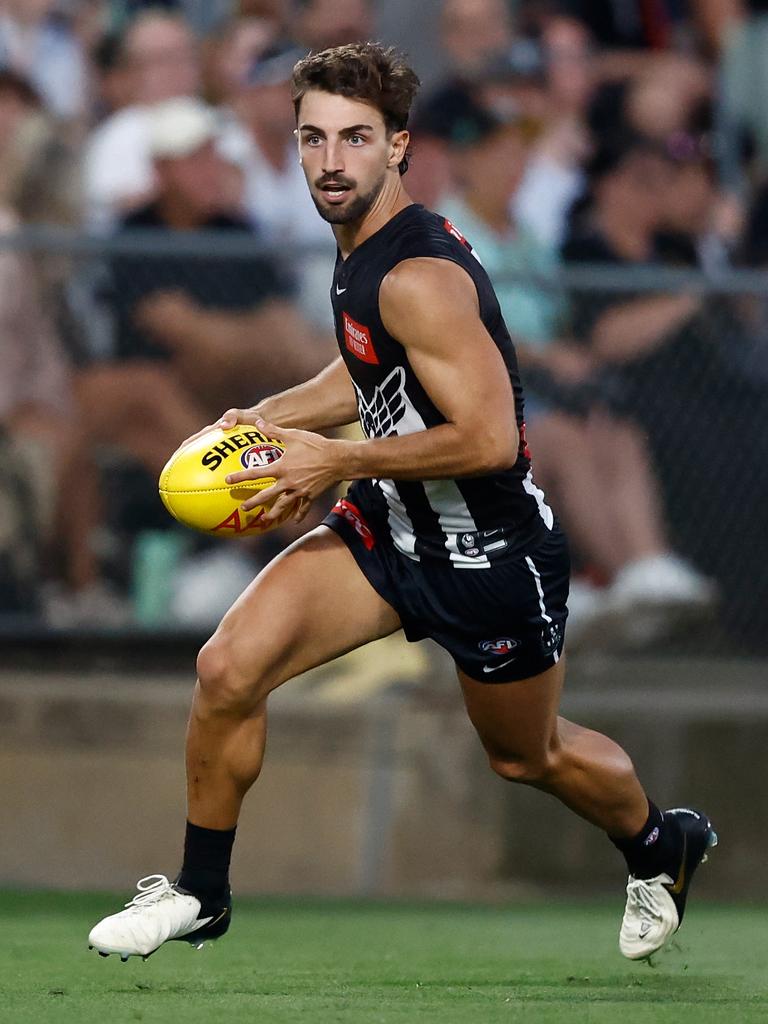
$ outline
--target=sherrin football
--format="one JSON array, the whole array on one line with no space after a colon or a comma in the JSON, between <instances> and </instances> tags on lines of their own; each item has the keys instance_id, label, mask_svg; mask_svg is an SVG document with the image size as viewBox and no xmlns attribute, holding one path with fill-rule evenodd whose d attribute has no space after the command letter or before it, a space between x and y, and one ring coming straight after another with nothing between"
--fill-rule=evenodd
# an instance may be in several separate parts
<instances>
[{"instance_id":1,"label":"sherrin football","mask_svg":"<svg viewBox=\"0 0 768 1024\"><path fill-rule=\"evenodd\" d=\"M240 508L243 501L274 484L274 477L268 475L269 467L283 455L284 445L278 440L269 438L251 426L239 425L229 429L213 428L192 442L178 449L166 463L159 480L160 497L169 513L183 524L214 536L229 537L255 536L267 532L281 523L263 523L264 506L257 506L244 513ZM245 469L264 470L265 475L233 486L226 483L226 476Z\"/></svg>"}]
</instances>

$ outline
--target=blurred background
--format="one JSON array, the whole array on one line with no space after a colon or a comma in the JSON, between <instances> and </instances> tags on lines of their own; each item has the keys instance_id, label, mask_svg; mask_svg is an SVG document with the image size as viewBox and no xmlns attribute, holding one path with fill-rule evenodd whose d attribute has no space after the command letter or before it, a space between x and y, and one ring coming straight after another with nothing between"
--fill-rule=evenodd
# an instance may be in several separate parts
<instances>
[{"instance_id":1,"label":"blurred background","mask_svg":"<svg viewBox=\"0 0 768 1024\"><path fill-rule=\"evenodd\" d=\"M412 118L412 160L405 184L414 199L444 214L470 239L491 276L519 353L535 472L571 537L575 569L568 634L571 665L564 712L625 742L656 801L702 804L728 839L712 864L712 893L760 895L767 790L761 771L768 732L768 276L768 4L757 0L351 0L1 0L0 21L0 771L0 884L124 889L150 870L174 871L183 821L182 737L197 648L260 567L297 535L288 529L245 543L200 538L171 521L157 498L157 474L179 442L221 413L311 377L335 352L328 294L335 251L330 229L314 212L296 157L289 83L293 63L308 51L355 40L379 39L408 52L424 86ZM559 887L579 891L621 877L621 866L605 840L542 796L513 789L491 776L462 710L451 666L438 649L394 637L291 683L275 696L267 768L248 805L234 864L235 886L244 891L500 898Z\"/></svg>"}]
</instances>

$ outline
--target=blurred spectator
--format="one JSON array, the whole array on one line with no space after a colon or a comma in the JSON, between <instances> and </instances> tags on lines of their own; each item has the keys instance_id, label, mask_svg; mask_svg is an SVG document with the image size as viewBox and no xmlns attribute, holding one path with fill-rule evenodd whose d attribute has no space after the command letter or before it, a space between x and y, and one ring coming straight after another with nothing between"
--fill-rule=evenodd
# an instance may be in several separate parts
<instances>
[{"instance_id":1,"label":"blurred spectator","mask_svg":"<svg viewBox=\"0 0 768 1024\"><path fill-rule=\"evenodd\" d=\"M352 42L364 41L371 38L373 30L373 12L370 0L297 0L292 35L304 50L319 51L326 48Z\"/></svg>"},{"instance_id":2,"label":"blurred spectator","mask_svg":"<svg viewBox=\"0 0 768 1024\"><path fill-rule=\"evenodd\" d=\"M28 78L40 95L48 108L55 116L65 119L79 118L85 114L87 95L86 63L82 47L65 19L55 15L55 0L5 0L0 15L0 67L12 70Z\"/></svg>"},{"instance_id":3,"label":"blurred spectator","mask_svg":"<svg viewBox=\"0 0 768 1024\"><path fill-rule=\"evenodd\" d=\"M754 171L760 179L768 173L768 122L765 113L768 102L768 4L763 0L742 0L728 5L729 9L720 19L723 42L721 64L719 127L723 133L723 143L721 152L722 172L729 188L745 187L743 160L750 148L754 149Z\"/></svg>"},{"instance_id":4,"label":"blurred spectator","mask_svg":"<svg viewBox=\"0 0 768 1024\"><path fill-rule=\"evenodd\" d=\"M274 244L295 246L301 254L295 267L299 289L298 300L304 315L314 323L328 329L331 325L328 292L331 284L336 247L332 233L317 212L311 198L300 162L295 135L295 116L290 93L290 81L293 67L304 51L284 47L257 63L232 102L232 108L246 131L246 144L241 153L234 152L244 173L244 209L266 241Z\"/></svg>"},{"instance_id":5,"label":"blurred spectator","mask_svg":"<svg viewBox=\"0 0 768 1024\"><path fill-rule=\"evenodd\" d=\"M443 0L440 12L440 37L447 63L446 73L436 86L421 96L416 107L414 121L422 120L436 127L443 119L443 112L450 112L461 103L468 88L472 88L495 61L505 61L509 57L514 39L509 7L505 0Z\"/></svg>"},{"instance_id":6,"label":"blurred spectator","mask_svg":"<svg viewBox=\"0 0 768 1024\"><path fill-rule=\"evenodd\" d=\"M541 32L541 58L545 77L546 105L542 113L544 124L521 186L515 197L515 212L518 219L544 243L559 247L564 237L568 210L583 189L582 166L588 155L590 144L586 118L596 81L591 39L582 24L574 19L558 16L546 19Z\"/></svg>"},{"instance_id":7,"label":"blurred spectator","mask_svg":"<svg viewBox=\"0 0 768 1024\"><path fill-rule=\"evenodd\" d=\"M655 0L651 4L640 0L623 0L619 4L613 0L565 0L562 6L567 12L585 23L601 47L610 48L665 49L673 43L675 29L682 17L681 5L673 0Z\"/></svg>"},{"instance_id":8,"label":"blurred spectator","mask_svg":"<svg viewBox=\"0 0 768 1024\"><path fill-rule=\"evenodd\" d=\"M132 84L131 75L125 59L122 35L115 31L111 31L100 36L91 49L91 67L94 84L95 113L98 121L130 105L132 98Z\"/></svg>"},{"instance_id":9,"label":"blurred spectator","mask_svg":"<svg viewBox=\"0 0 768 1024\"><path fill-rule=\"evenodd\" d=\"M705 310L701 297L685 293L632 295L588 293L573 296L574 328L600 371L601 388L613 417L640 425L649 440L652 456L666 493L665 508L678 546L712 573L718 568L710 547L690 524L701 524L700 503L726 500L728 467L723 465L718 483L711 477L713 464L722 464L719 437L724 425L713 427L712 395L723 388L713 336L718 332L711 310ZM563 249L566 260L603 264L612 263L641 266L668 259L660 234L672 225L670 196L674 193L690 213L701 209L698 197L683 201L676 176L681 172L669 149L633 136L599 150L591 164L589 201L575 216L571 236ZM705 581L690 572L687 578L692 597L709 593ZM622 581L624 588L654 586L652 573ZM638 487L630 503L646 501L645 487ZM708 480L705 497L697 488L704 479ZM604 444L610 441L610 433L603 430ZM695 255L695 244L689 239L690 249ZM668 489L676 479L677 491Z\"/></svg>"},{"instance_id":10,"label":"blurred spectator","mask_svg":"<svg viewBox=\"0 0 768 1024\"><path fill-rule=\"evenodd\" d=\"M42 111L42 103L40 97L27 79L13 71L0 70L0 155L13 149L17 131L30 115Z\"/></svg>"},{"instance_id":11,"label":"blurred spectator","mask_svg":"<svg viewBox=\"0 0 768 1024\"><path fill-rule=\"evenodd\" d=\"M686 130L693 114L711 95L711 77L708 69L699 61L689 57L672 53L655 56L630 82L626 96L624 108L626 122L629 128L649 138L664 141L676 133Z\"/></svg>"},{"instance_id":12,"label":"blurred spectator","mask_svg":"<svg viewBox=\"0 0 768 1024\"><path fill-rule=\"evenodd\" d=\"M513 29L509 4L502 0L443 0L440 18L440 41L449 61L449 78L470 82L495 59L509 52L514 40Z\"/></svg>"},{"instance_id":13,"label":"blurred spectator","mask_svg":"<svg viewBox=\"0 0 768 1024\"><path fill-rule=\"evenodd\" d=\"M113 360L91 367L82 381L91 415L104 421L99 428L156 474L179 442L228 405L252 405L259 397L308 378L329 361L331 340L316 336L290 303L288 287L265 259L186 255L153 255L141 250L136 256L115 257L113 268L113 300L117 317L116 349ZM228 167L215 150L216 124L210 109L193 100L175 100L155 107L150 122L150 142L158 185L157 199L123 219L124 230L184 232L211 229L243 236L251 231L247 222L231 210L227 195ZM113 399L104 404L105 389Z\"/></svg>"},{"instance_id":14,"label":"blurred spectator","mask_svg":"<svg viewBox=\"0 0 768 1024\"><path fill-rule=\"evenodd\" d=\"M458 192L440 200L439 209L472 242L492 280L509 329L520 345L536 349L546 346L559 329L562 310L555 295L544 286L538 288L524 275L550 277L557 263L557 251L541 244L527 231L516 224L511 212L512 200L524 176L535 127L521 117L506 122L478 106L456 119L451 136L454 177L458 184Z\"/></svg>"},{"instance_id":15,"label":"blurred spectator","mask_svg":"<svg viewBox=\"0 0 768 1024\"><path fill-rule=\"evenodd\" d=\"M281 19L265 15L238 17L227 22L205 40L204 72L205 86L205 98L213 105L226 104L239 92L254 67L263 56L279 44L282 34L282 24Z\"/></svg>"},{"instance_id":16,"label":"blurred spectator","mask_svg":"<svg viewBox=\"0 0 768 1024\"><path fill-rule=\"evenodd\" d=\"M54 312L58 307L57 276L49 260L43 261L10 249L0 251L0 359L4 368L0 380L0 431L3 435L4 489L10 482L12 491L4 494L5 543L0 558L1 591L6 598L15 588L18 610L45 611L54 625L95 621L115 623L121 616L121 607L99 582L99 567L94 548L102 507L90 435L77 403L74 372L55 325ZM4 139L0 229L8 234L35 217L71 222L73 195L71 165L43 116L34 112L16 123L11 139ZM11 563L35 575L24 584L23 573L8 573ZM18 533L7 530L14 517L18 522ZM35 550L30 550L30 537L40 541Z\"/></svg>"},{"instance_id":17,"label":"blurred spectator","mask_svg":"<svg viewBox=\"0 0 768 1024\"><path fill-rule=\"evenodd\" d=\"M555 340L562 331L562 305L546 282L556 265L556 254L514 223L510 212L511 200L524 175L530 139L524 120L505 124L479 107L473 116L457 120L454 134L460 194L441 202L439 209L472 242L493 282L505 321L514 339L526 384L526 416L538 480L551 492L582 559L614 582L606 602L588 588L575 586L572 633L606 611L631 613L639 596L649 603L681 606L692 599L693 584L705 584L669 553L659 513L658 500L643 445L631 426L604 419L599 428L586 420L584 407L575 409L574 385L587 379L592 368L588 355L571 344ZM546 280L538 286L529 276L538 274Z\"/></svg>"},{"instance_id":18,"label":"blurred spectator","mask_svg":"<svg viewBox=\"0 0 768 1024\"><path fill-rule=\"evenodd\" d=\"M151 198L155 184L149 147L149 110L152 105L173 97L196 95L200 85L200 70L195 39L182 16L157 11L140 15L127 28L115 59L126 72L118 91L125 105L118 109L94 130L87 144L84 157L84 183L87 217L90 224L99 228L109 227L121 215Z\"/></svg>"}]
</instances>

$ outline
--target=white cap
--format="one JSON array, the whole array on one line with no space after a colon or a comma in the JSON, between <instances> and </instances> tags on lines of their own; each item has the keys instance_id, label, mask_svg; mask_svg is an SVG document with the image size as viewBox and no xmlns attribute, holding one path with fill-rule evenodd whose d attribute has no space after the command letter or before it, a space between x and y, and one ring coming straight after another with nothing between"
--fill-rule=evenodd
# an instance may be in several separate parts
<instances>
[{"instance_id":1,"label":"white cap","mask_svg":"<svg viewBox=\"0 0 768 1024\"><path fill-rule=\"evenodd\" d=\"M179 97L156 104L149 111L149 146L151 157L159 159L186 157L218 136L216 116L214 110L196 98L190 97Z\"/></svg>"}]
</instances>

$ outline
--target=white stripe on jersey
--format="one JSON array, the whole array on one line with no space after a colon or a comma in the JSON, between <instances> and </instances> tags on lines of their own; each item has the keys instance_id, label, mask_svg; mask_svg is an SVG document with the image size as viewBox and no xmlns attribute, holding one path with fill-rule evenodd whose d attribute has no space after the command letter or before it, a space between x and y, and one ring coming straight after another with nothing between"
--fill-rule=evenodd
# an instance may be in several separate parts
<instances>
[{"instance_id":1,"label":"white stripe on jersey","mask_svg":"<svg viewBox=\"0 0 768 1024\"><path fill-rule=\"evenodd\" d=\"M530 495L535 498L540 516L549 530L553 529L554 521L554 515L551 509L546 502L544 493L541 489L537 487L533 480L532 468L530 469L522 482L524 490Z\"/></svg>"},{"instance_id":2,"label":"white stripe on jersey","mask_svg":"<svg viewBox=\"0 0 768 1024\"><path fill-rule=\"evenodd\" d=\"M395 483L388 479L379 479L371 482L378 485L385 497L389 509L388 519L394 545L399 551L415 561L420 561L420 557L415 551L416 535L413 524L408 515L407 511L398 494Z\"/></svg>"},{"instance_id":3,"label":"white stripe on jersey","mask_svg":"<svg viewBox=\"0 0 768 1024\"><path fill-rule=\"evenodd\" d=\"M370 401L366 401L359 387L353 382L356 391L361 424L368 436L404 436L428 429L426 424L405 390L406 375L403 367L396 367L381 385L377 386ZM444 545L449 552L449 558L456 566L483 568L490 567L490 561L484 553L473 557L465 555L459 548L459 537L464 534L478 536L478 528L455 481L450 479L421 482L429 505L437 516L440 528L445 535ZM381 479L377 482L386 499L389 509L389 523L395 547L412 559L418 559L415 549L416 538L413 524L392 480Z\"/></svg>"}]
</instances>

